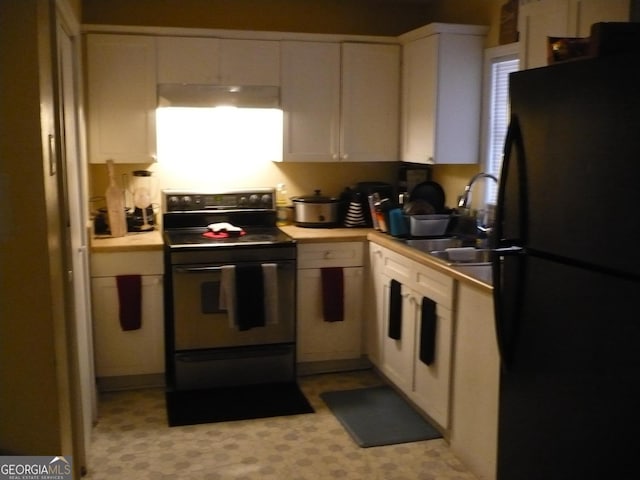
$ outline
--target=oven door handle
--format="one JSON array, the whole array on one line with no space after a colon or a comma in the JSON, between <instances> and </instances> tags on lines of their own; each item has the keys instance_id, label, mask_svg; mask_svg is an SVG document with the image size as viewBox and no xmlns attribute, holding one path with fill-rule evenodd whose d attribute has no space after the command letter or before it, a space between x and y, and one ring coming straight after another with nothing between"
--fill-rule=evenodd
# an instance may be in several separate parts
<instances>
[{"instance_id":1,"label":"oven door handle","mask_svg":"<svg viewBox=\"0 0 640 480\"><path fill-rule=\"evenodd\" d=\"M222 270L225 266L207 266L197 267L174 267L174 271L177 273L199 273L214 272L218 272ZM276 264L278 267L279 269L279 264Z\"/></svg>"},{"instance_id":2,"label":"oven door handle","mask_svg":"<svg viewBox=\"0 0 640 480\"><path fill-rule=\"evenodd\" d=\"M210 272L221 271L223 267L221 266L207 266L205 267L175 267L175 272L180 273L187 273Z\"/></svg>"}]
</instances>

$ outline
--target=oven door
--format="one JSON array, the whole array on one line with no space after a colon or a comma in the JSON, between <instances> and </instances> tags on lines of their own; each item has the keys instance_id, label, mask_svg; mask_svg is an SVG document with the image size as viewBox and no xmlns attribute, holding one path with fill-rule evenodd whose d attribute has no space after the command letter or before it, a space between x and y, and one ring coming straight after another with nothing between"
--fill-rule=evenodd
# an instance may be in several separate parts
<instances>
[{"instance_id":1,"label":"oven door","mask_svg":"<svg viewBox=\"0 0 640 480\"><path fill-rule=\"evenodd\" d=\"M222 304L221 287L223 265L172 265L173 301L173 343L175 352L190 350L264 345L295 342L295 261L277 261L275 275L277 286L271 290L271 300L265 297L265 307L275 309L275 313L261 326L241 331L227 309L228 305ZM236 288L252 288L237 284ZM277 299L273 305L273 297Z\"/></svg>"}]
</instances>

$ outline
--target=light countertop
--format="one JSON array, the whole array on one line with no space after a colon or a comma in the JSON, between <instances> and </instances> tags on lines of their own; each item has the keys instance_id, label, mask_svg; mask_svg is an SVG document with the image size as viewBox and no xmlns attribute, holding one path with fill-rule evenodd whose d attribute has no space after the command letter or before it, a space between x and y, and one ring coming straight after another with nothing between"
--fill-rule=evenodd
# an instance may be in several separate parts
<instances>
[{"instance_id":1,"label":"light countertop","mask_svg":"<svg viewBox=\"0 0 640 480\"><path fill-rule=\"evenodd\" d=\"M131 232L122 237L100 236L91 236L91 253L104 253L130 251L142 251L155 250L162 251L164 244L162 234L159 230L154 230L147 232Z\"/></svg>"},{"instance_id":2,"label":"light countertop","mask_svg":"<svg viewBox=\"0 0 640 480\"><path fill-rule=\"evenodd\" d=\"M453 277L454 279L470 283L490 293L493 289L492 285L484 279L478 277L463 267L459 268L448 265L427 253L410 246L387 234L375 230L370 232L367 236L368 240L401 254L413 260Z\"/></svg>"},{"instance_id":3,"label":"light countertop","mask_svg":"<svg viewBox=\"0 0 640 480\"><path fill-rule=\"evenodd\" d=\"M307 228L288 225L279 228L299 243L341 242L350 241L372 241L425 265L447 274L458 280L468 282L488 291L492 291L492 286L483 279L477 277L461 268L449 266L426 253L410 246L389 235L370 228ZM162 250L164 245L161 231L154 230L149 232L139 233L129 233L123 237L97 236L91 236L91 253L106 253L113 252Z\"/></svg>"},{"instance_id":4,"label":"light countertop","mask_svg":"<svg viewBox=\"0 0 640 480\"><path fill-rule=\"evenodd\" d=\"M285 233L294 239L299 243L341 242L344 241L366 241L368 233L376 231L371 228L311 228L299 227L292 225L278 227Z\"/></svg>"},{"instance_id":5,"label":"light countertop","mask_svg":"<svg viewBox=\"0 0 640 480\"><path fill-rule=\"evenodd\" d=\"M161 231L155 230L149 232L129 233L123 237L99 236L91 236L91 252L112 252L146 250L162 250L164 244ZM368 233L375 230L366 228L304 228L291 225L280 227L280 229L299 243L314 242L312 243L327 242L354 241L366 241Z\"/></svg>"}]
</instances>

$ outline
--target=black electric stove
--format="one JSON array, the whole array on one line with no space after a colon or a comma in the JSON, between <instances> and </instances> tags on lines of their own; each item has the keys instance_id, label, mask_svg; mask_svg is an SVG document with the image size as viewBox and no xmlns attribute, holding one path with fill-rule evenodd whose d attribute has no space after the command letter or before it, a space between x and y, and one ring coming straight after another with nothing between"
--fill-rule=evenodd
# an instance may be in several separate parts
<instances>
[{"instance_id":1,"label":"black electric stove","mask_svg":"<svg viewBox=\"0 0 640 480\"><path fill-rule=\"evenodd\" d=\"M237 190L220 193L208 193L180 190L164 190L163 195L164 208L163 223L163 233L166 247L172 250L189 249L254 247L272 247L293 246L294 241L276 226L275 192L273 188L255 188L257 189ZM214 232L207 226L218 223L228 223L243 230L239 232Z\"/></svg>"},{"instance_id":2,"label":"black electric stove","mask_svg":"<svg viewBox=\"0 0 640 480\"><path fill-rule=\"evenodd\" d=\"M163 195L163 232L165 243L165 273L164 278L166 373L167 386L171 390L191 390L274 382L290 382L295 380L296 242L276 227L275 189L259 188L218 193L208 193L179 190L164 190ZM263 306L248 315L246 311L246 303L238 304L237 297L245 298L246 294ZM218 222L241 228L241 232L223 231L216 232L208 226ZM262 270L262 284L253 277L247 281L247 271L255 272L256 268ZM230 282L226 272L234 268L233 295L229 297ZM259 322L247 329L244 322L249 320Z\"/></svg>"}]
</instances>

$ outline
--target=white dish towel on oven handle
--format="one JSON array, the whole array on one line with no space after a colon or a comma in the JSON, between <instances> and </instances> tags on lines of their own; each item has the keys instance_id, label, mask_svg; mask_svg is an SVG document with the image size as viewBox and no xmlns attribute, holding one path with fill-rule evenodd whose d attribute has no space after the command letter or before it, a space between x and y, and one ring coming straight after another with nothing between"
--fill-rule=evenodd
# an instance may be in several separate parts
<instances>
[{"instance_id":1,"label":"white dish towel on oven handle","mask_svg":"<svg viewBox=\"0 0 640 480\"><path fill-rule=\"evenodd\" d=\"M265 325L274 325L278 323L279 319L279 309L278 300L279 296L278 285L278 265L274 263L266 263L262 265L263 277L264 293L265 315Z\"/></svg>"},{"instance_id":2,"label":"white dish towel on oven handle","mask_svg":"<svg viewBox=\"0 0 640 480\"><path fill-rule=\"evenodd\" d=\"M237 327L236 322L235 307L236 303L235 298L235 265L225 265L221 267L221 274L219 296L219 310L226 310L230 326L230 327L235 328Z\"/></svg>"},{"instance_id":3,"label":"white dish towel on oven handle","mask_svg":"<svg viewBox=\"0 0 640 480\"><path fill-rule=\"evenodd\" d=\"M265 311L265 325L275 325L279 322L278 287L277 263L266 263L262 265ZM225 265L221 267L221 275L219 297L219 306L220 310L226 310L228 317L230 328L238 328L235 309L236 301L235 265Z\"/></svg>"}]
</instances>

